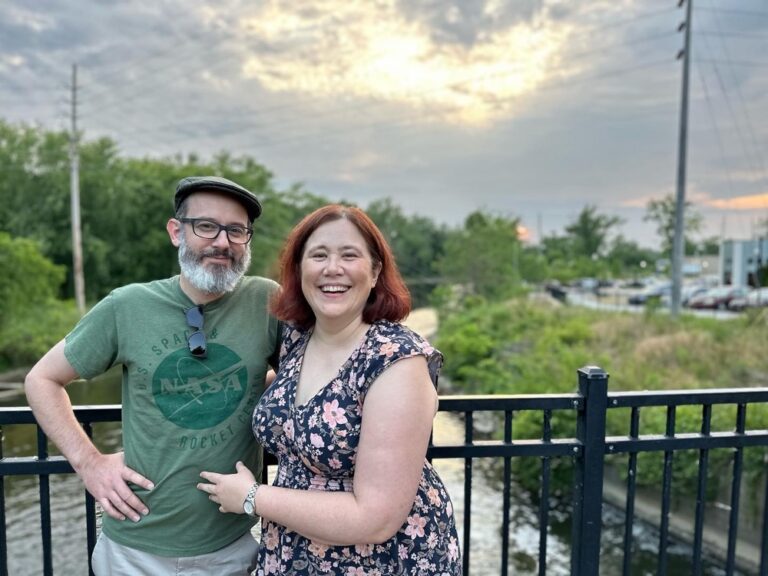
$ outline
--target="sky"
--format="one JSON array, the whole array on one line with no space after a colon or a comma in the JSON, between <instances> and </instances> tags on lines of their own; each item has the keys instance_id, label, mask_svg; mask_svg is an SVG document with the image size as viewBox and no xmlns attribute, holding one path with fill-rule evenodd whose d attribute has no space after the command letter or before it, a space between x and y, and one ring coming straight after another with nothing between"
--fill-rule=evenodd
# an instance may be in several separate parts
<instances>
[{"instance_id":1,"label":"sky","mask_svg":"<svg viewBox=\"0 0 768 576\"><path fill-rule=\"evenodd\" d=\"M127 157L166 157L193 153L207 159L222 151L254 158L273 172L280 190L299 183L310 192L364 206L387 197L409 214L457 227L475 210L520 219L532 244L544 236L560 235L586 205L624 221L616 231L646 247L659 247L654 223L644 221L648 202L677 192L683 67L678 55L684 44L685 7L672 0L328 0L186 2L180 0L4 0L0 2L0 119L58 130L71 128L73 65L77 64L77 126L87 141L108 135ZM685 197L705 219L699 237L750 238L768 213L768 7L764 0L694 0L691 37Z\"/></svg>"}]
</instances>

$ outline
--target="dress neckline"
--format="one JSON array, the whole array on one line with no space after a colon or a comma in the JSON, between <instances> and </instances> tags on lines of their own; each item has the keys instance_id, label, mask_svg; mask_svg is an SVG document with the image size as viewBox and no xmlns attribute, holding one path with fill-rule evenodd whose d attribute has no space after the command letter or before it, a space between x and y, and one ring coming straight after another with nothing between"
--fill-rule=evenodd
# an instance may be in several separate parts
<instances>
[{"instance_id":1,"label":"dress neckline","mask_svg":"<svg viewBox=\"0 0 768 576\"><path fill-rule=\"evenodd\" d=\"M358 344L342 364L331 379L316 390L314 394L307 399L304 403L298 404L296 400L297 398L298 387L304 365L305 353L314 328L308 329L302 337L303 341L299 345L297 352L298 357L296 363L295 376L292 380L289 395L289 403L291 410L298 411L304 410L310 405L335 381L345 372L354 359L364 350L367 345L375 323L371 323L367 328Z\"/></svg>"}]
</instances>

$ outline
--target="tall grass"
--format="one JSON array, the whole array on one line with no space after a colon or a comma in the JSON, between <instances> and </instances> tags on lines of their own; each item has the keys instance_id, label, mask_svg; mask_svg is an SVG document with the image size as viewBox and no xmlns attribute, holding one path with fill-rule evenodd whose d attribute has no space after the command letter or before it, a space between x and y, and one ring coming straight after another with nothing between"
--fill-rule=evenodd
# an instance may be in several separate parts
<instances>
[{"instance_id":1,"label":"tall grass","mask_svg":"<svg viewBox=\"0 0 768 576\"><path fill-rule=\"evenodd\" d=\"M523 299L500 303L487 303L479 301L450 310L441 310L439 336L436 343L446 357L444 373L459 392L484 394L534 394L573 392L577 386L576 369L586 365L599 365L610 374L609 391L622 391L721 388L768 386L768 315L764 312L726 321L688 316L675 319L659 314L637 314L597 311ZM682 453L675 463L676 491L690 490L694 484L697 453ZM515 415L515 437L532 438L541 436L541 418L539 414L523 412ZM699 431L701 424L701 408L685 407L677 411L677 432ZM644 409L641 418L641 434L664 433L665 410ZM661 470L650 455L644 455L640 462L639 484L659 485ZM732 430L735 425L735 407L727 406L713 410L712 430ZM613 409L608 415L608 435L629 434L627 413ZM554 435L572 436L574 428L574 414L556 414L552 422ZM768 408L751 407L748 417L748 426L768 428ZM749 477L757 478L763 469L762 455L754 451L747 455L745 469ZM713 468L725 467L730 456L724 453L713 454L711 460ZM720 488L716 481L710 484L710 492L716 492ZM521 470L522 475L538 472Z\"/></svg>"}]
</instances>

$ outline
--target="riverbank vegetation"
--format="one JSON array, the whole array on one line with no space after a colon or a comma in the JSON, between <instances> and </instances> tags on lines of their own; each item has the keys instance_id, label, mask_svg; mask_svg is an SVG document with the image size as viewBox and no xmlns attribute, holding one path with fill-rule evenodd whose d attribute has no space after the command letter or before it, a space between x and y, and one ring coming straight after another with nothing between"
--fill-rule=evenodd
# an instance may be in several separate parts
<instances>
[{"instance_id":1,"label":"riverbank vegetation","mask_svg":"<svg viewBox=\"0 0 768 576\"><path fill-rule=\"evenodd\" d=\"M0 268L3 272L0 282L0 371L14 367L31 365L54 343L63 337L71 328L79 317L73 302L57 299L58 289L65 277L66 268L54 264L41 253L38 243L26 238L13 238L5 232L0 232Z\"/></svg>"},{"instance_id":2,"label":"riverbank vegetation","mask_svg":"<svg viewBox=\"0 0 768 576\"><path fill-rule=\"evenodd\" d=\"M726 321L684 315L677 319L653 312L645 314L609 313L567 306L545 299L518 298L495 302L473 297L441 308L439 336L436 343L446 357L444 372L456 389L470 394L535 394L575 392L578 367L597 364L610 374L609 390L621 391L722 388L768 386L768 361L764 352L768 337L768 317L764 312ZM675 489L680 493L695 493L698 451L681 452L675 459ZM660 486L663 469L659 454L642 454L639 460L638 485ZM714 472L708 488L712 496L722 488L718 483L719 478L730 478L731 451L711 451L710 470ZM541 413L519 412L514 421L515 438L541 438ZM664 434L666 414L663 409L646 409L641 412L641 434ZM677 432L699 432L701 425L701 408L683 406L677 410ZM608 435L629 435L629 419L627 410L610 410L607 423ZM576 428L574 414L555 412L552 419L553 436L572 437ZM756 480L764 471L764 450L745 451L745 469L748 479ZM712 431L735 429L735 406L713 410ZM532 488L537 485L539 468L518 462L517 478ZM755 405L748 414L748 425L768 429L768 408ZM569 462L552 462L556 475L558 466L569 466Z\"/></svg>"}]
</instances>

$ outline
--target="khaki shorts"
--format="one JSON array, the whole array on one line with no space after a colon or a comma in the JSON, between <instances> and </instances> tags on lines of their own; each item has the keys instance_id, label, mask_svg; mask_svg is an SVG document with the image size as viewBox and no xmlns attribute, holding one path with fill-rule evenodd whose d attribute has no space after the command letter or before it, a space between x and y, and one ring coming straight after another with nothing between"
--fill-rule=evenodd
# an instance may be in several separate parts
<instances>
[{"instance_id":1,"label":"khaki shorts","mask_svg":"<svg viewBox=\"0 0 768 576\"><path fill-rule=\"evenodd\" d=\"M92 566L95 576L247 576L254 569L259 545L250 532L246 532L242 537L225 547L212 553L189 557L164 557L145 552L119 544L111 540L102 533L99 537L92 555Z\"/></svg>"}]
</instances>

